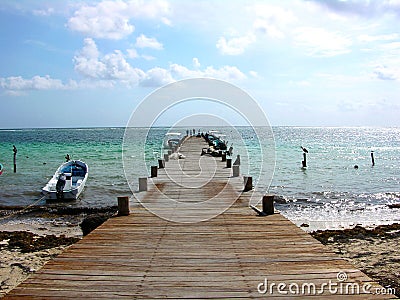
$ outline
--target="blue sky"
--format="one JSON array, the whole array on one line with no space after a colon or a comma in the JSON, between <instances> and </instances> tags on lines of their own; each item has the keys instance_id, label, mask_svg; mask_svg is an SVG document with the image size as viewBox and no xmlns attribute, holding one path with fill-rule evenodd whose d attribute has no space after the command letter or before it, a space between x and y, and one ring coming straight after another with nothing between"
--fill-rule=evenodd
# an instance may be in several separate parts
<instances>
[{"instance_id":1,"label":"blue sky","mask_svg":"<svg viewBox=\"0 0 400 300\"><path fill-rule=\"evenodd\" d=\"M272 125L315 126L400 126L400 0L366 1L362 0L300 1L196 1L192 0L170 1L54 1L2 0L0 4L0 128L115 126L125 126L133 110L144 97L163 85L182 79L197 77L210 77L227 81L247 91L262 107Z\"/></svg>"}]
</instances>

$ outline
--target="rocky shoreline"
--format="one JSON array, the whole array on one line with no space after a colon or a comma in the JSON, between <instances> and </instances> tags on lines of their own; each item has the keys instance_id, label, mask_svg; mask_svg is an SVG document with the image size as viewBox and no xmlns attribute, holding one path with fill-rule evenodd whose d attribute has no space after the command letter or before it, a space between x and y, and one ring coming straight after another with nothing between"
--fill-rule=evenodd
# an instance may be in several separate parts
<instances>
[{"instance_id":1,"label":"rocky shoreline","mask_svg":"<svg viewBox=\"0 0 400 300\"><path fill-rule=\"evenodd\" d=\"M80 240L83 236L87 234L116 213L117 207L92 208L78 207L63 207L37 206L26 209L17 206L13 207L0 207L0 254L2 258L0 262L0 297L2 297L24 280L31 274L43 267L45 263L54 258L72 244Z\"/></svg>"}]
</instances>

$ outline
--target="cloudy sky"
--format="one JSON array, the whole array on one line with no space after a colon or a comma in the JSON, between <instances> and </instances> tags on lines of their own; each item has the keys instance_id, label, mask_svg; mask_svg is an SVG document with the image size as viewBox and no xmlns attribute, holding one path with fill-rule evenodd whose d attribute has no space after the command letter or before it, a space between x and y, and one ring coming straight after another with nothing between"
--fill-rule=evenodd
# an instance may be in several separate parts
<instances>
[{"instance_id":1,"label":"cloudy sky","mask_svg":"<svg viewBox=\"0 0 400 300\"><path fill-rule=\"evenodd\" d=\"M197 77L209 77L225 80L247 91L262 107L272 125L329 126L400 126L400 0L367 1L359 0L302 1L298 0L278 1L222 1L166 0L144 1L138 0L100 1L1 0L0 5L0 128L49 127L125 126L132 112L144 97L163 85L182 79Z\"/></svg>"}]
</instances>

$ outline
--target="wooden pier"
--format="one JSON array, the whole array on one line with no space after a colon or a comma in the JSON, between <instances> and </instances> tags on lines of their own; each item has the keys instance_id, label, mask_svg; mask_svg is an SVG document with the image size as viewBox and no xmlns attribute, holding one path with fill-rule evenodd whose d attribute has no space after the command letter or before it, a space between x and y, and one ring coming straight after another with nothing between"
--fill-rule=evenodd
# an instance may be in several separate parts
<instances>
[{"instance_id":1,"label":"wooden pier","mask_svg":"<svg viewBox=\"0 0 400 300\"><path fill-rule=\"evenodd\" d=\"M394 295L376 295L367 293L381 287L347 261L328 251L323 245L278 213L260 218L248 205L249 193L242 193L243 180L231 178L231 171L220 158L206 156L200 157L201 148L206 146L201 138L191 137L184 142L180 151L187 158L167 161L165 169L159 169L157 177L149 181L149 191L136 194L147 208L161 214L161 218L142 206L131 205L131 215L112 218L80 241L69 248L8 294L7 298L56 299L102 298L107 299L179 298L192 299L225 298L284 298L336 299L340 298L371 299L394 299ZM208 218L218 210L224 211L210 219Z\"/></svg>"}]
</instances>

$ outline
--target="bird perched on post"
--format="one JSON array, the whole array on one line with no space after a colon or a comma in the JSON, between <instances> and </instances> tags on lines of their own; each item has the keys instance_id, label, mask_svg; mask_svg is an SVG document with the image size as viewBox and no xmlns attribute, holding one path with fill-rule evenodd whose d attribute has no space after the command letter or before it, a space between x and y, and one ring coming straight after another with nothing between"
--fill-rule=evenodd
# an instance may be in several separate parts
<instances>
[{"instance_id":1,"label":"bird perched on post","mask_svg":"<svg viewBox=\"0 0 400 300\"><path fill-rule=\"evenodd\" d=\"M301 146L301 150L302 149L304 153L308 153L308 150L305 148Z\"/></svg>"}]
</instances>

